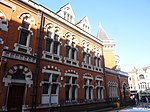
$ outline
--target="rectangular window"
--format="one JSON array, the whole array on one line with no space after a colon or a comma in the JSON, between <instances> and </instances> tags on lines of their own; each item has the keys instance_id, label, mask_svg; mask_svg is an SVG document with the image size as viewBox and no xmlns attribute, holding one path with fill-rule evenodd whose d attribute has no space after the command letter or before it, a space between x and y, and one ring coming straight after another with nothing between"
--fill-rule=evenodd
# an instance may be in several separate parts
<instances>
[{"instance_id":1,"label":"rectangular window","mask_svg":"<svg viewBox=\"0 0 150 112\"><path fill-rule=\"evenodd\" d=\"M58 84L52 84L51 93L52 94L56 94L57 92L57 90Z\"/></svg>"},{"instance_id":2,"label":"rectangular window","mask_svg":"<svg viewBox=\"0 0 150 112\"><path fill-rule=\"evenodd\" d=\"M53 74L52 78L52 82L57 82L58 76L57 74Z\"/></svg>"},{"instance_id":3,"label":"rectangular window","mask_svg":"<svg viewBox=\"0 0 150 112\"><path fill-rule=\"evenodd\" d=\"M54 41L53 52L53 54L57 54L58 53L58 49L59 43L58 41Z\"/></svg>"},{"instance_id":4,"label":"rectangular window","mask_svg":"<svg viewBox=\"0 0 150 112\"><path fill-rule=\"evenodd\" d=\"M70 58L69 57L70 51L70 46L66 46L66 57Z\"/></svg>"},{"instance_id":5,"label":"rectangular window","mask_svg":"<svg viewBox=\"0 0 150 112\"><path fill-rule=\"evenodd\" d=\"M29 31L23 28L22 28L20 32L19 43L19 44L24 45L26 46L29 33L31 33Z\"/></svg>"},{"instance_id":6,"label":"rectangular window","mask_svg":"<svg viewBox=\"0 0 150 112\"><path fill-rule=\"evenodd\" d=\"M46 38L46 51L50 52L52 40L50 38Z\"/></svg>"},{"instance_id":7,"label":"rectangular window","mask_svg":"<svg viewBox=\"0 0 150 112\"><path fill-rule=\"evenodd\" d=\"M43 77L43 81L49 81L50 75L51 74L45 73Z\"/></svg>"},{"instance_id":8,"label":"rectangular window","mask_svg":"<svg viewBox=\"0 0 150 112\"><path fill-rule=\"evenodd\" d=\"M66 85L65 90L65 94L67 102L69 99L69 94L70 86L68 85Z\"/></svg>"},{"instance_id":9,"label":"rectangular window","mask_svg":"<svg viewBox=\"0 0 150 112\"><path fill-rule=\"evenodd\" d=\"M42 89L42 94L48 94L49 86L49 84L47 83L45 83L41 86L43 86Z\"/></svg>"},{"instance_id":10,"label":"rectangular window","mask_svg":"<svg viewBox=\"0 0 150 112\"><path fill-rule=\"evenodd\" d=\"M72 77L72 84L76 84L77 77L76 79L76 77Z\"/></svg>"},{"instance_id":11,"label":"rectangular window","mask_svg":"<svg viewBox=\"0 0 150 112\"><path fill-rule=\"evenodd\" d=\"M72 89L72 100L75 100L76 88L76 86L73 86Z\"/></svg>"},{"instance_id":12,"label":"rectangular window","mask_svg":"<svg viewBox=\"0 0 150 112\"><path fill-rule=\"evenodd\" d=\"M29 23L23 20L22 23L22 27L26 29L29 29L29 25L31 25Z\"/></svg>"},{"instance_id":13,"label":"rectangular window","mask_svg":"<svg viewBox=\"0 0 150 112\"><path fill-rule=\"evenodd\" d=\"M86 63L89 64L90 64L90 55L88 53L86 56Z\"/></svg>"},{"instance_id":14,"label":"rectangular window","mask_svg":"<svg viewBox=\"0 0 150 112\"><path fill-rule=\"evenodd\" d=\"M76 49L74 48L72 48L71 59L75 59L75 55Z\"/></svg>"},{"instance_id":15,"label":"rectangular window","mask_svg":"<svg viewBox=\"0 0 150 112\"><path fill-rule=\"evenodd\" d=\"M70 76L66 76L66 83L70 83L71 76L70 78Z\"/></svg>"}]
</instances>

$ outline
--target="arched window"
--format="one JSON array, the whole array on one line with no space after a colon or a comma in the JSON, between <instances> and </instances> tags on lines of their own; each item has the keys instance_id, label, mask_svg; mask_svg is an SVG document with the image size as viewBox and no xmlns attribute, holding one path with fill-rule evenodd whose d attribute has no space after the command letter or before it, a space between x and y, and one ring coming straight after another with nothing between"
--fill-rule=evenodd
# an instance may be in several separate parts
<instances>
[{"instance_id":1,"label":"arched window","mask_svg":"<svg viewBox=\"0 0 150 112\"><path fill-rule=\"evenodd\" d=\"M83 78L84 82L84 94L85 100L93 100L93 95L94 85L92 84L93 78L90 74L84 74Z\"/></svg>"},{"instance_id":2,"label":"arched window","mask_svg":"<svg viewBox=\"0 0 150 112\"><path fill-rule=\"evenodd\" d=\"M8 31L8 21L5 15L1 10L0 12L0 30Z\"/></svg>"},{"instance_id":3,"label":"arched window","mask_svg":"<svg viewBox=\"0 0 150 112\"><path fill-rule=\"evenodd\" d=\"M78 66L77 55L77 51L78 51L76 47L76 40L75 35L70 35L72 34L68 32L65 34L66 42L65 46L66 48L66 53L64 58L65 62L65 63L70 64L76 66Z\"/></svg>"},{"instance_id":4,"label":"arched window","mask_svg":"<svg viewBox=\"0 0 150 112\"><path fill-rule=\"evenodd\" d=\"M30 46L29 48L30 44L30 39L33 34L34 33L30 30L32 25L35 25L35 20L30 13L27 12L23 13L22 13L17 17L22 20L21 26L19 26L18 31L19 29L19 34L18 43L15 43L15 51L19 51L24 52L30 54L30 53L32 49Z\"/></svg>"},{"instance_id":5,"label":"arched window","mask_svg":"<svg viewBox=\"0 0 150 112\"><path fill-rule=\"evenodd\" d=\"M88 69L93 70L93 66L91 64L91 59L92 55L90 53L89 44L90 43L85 41L87 40L83 40L82 43L83 52L82 50L83 60L82 67Z\"/></svg>"},{"instance_id":6,"label":"arched window","mask_svg":"<svg viewBox=\"0 0 150 112\"><path fill-rule=\"evenodd\" d=\"M97 99L100 100L104 98L104 88L102 84L103 80L102 77L98 77L100 76L96 77L95 82L96 80L96 91Z\"/></svg>"},{"instance_id":7,"label":"arched window","mask_svg":"<svg viewBox=\"0 0 150 112\"><path fill-rule=\"evenodd\" d=\"M53 27L55 26L51 23L49 23L45 26L46 32L46 34L44 38L45 38L45 50L43 52L43 58L50 59L48 60L53 60L61 62L60 49L61 44L60 39L60 29L57 27Z\"/></svg>"},{"instance_id":8,"label":"arched window","mask_svg":"<svg viewBox=\"0 0 150 112\"><path fill-rule=\"evenodd\" d=\"M144 75L142 74L140 74L139 77L141 79L145 79Z\"/></svg>"},{"instance_id":9,"label":"arched window","mask_svg":"<svg viewBox=\"0 0 150 112\"><path fill-rule=\"evenodd\" d=\"M69 72L65 73L65 96L66 102L77 102L78 94L78 83L77 85L78 74L72 73L73 72L67 73Z\"/></svg>"}]
</instances>

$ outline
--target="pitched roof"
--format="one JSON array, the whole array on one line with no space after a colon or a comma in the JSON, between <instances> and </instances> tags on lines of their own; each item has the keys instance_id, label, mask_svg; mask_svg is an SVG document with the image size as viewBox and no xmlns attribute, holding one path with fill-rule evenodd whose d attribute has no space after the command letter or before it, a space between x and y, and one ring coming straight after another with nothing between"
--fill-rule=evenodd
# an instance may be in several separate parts
<instances>
[{"instance_id":1,"label":"pitched roof","mask_svg":"<svg viewBox=\"0 0 150 112\"><path fill-rule=\"evenodd\" d=\"M75 18L75 14L70 4L71 3L68 3L66 4L60 8L58 12L56 13L59 13L61 11L65 11L71 15L74 17L72 18Z\"/></svg>"},{"instance_id":2,"label":"pitched roof","mask_svg":"<svg viewBox=\"0 0 150 112\"><path fill-rule=\"evenodd\" d=\"M110 38L108 36L105 32L100 22L99 26L97 36L98 39L103 40L109 40Z\"/></svg>"}]
</instances>

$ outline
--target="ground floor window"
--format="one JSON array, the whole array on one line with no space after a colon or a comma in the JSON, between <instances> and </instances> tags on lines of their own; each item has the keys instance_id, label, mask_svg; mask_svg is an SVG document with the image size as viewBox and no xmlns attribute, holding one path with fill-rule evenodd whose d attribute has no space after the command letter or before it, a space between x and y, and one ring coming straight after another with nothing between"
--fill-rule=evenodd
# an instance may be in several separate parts
<instances>
[{"instance_id":1,"label":"ground floor window","mask_svg":"<svg viewBox=\"0 0 150 112\"><path fill-rule=\"evenodd\" d=\"M58 104L58 101L59 89L58 75L59 76L58 74L48 73L44 73L42 84L42 104Z\"/></svg>"},{"instance_id":2,"label":"ground floor window","mask_svg":"<svg viewBox=\"0 0 150 112\"><path fill-rule=\"evenodd\" d=\"M78 95L78 88L77 81L77 77L76 77L72 75L73 76L69 75L71 76L65 76L66 83L65 84L65 98L66 102L72 102L77 101Z\"/></svg>"}]
</instances>

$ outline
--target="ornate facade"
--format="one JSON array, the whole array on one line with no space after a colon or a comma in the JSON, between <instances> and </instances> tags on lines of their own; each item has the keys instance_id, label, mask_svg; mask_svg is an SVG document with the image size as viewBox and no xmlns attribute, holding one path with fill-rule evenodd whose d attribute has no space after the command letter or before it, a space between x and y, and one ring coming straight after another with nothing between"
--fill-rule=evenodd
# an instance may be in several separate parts
<instances>
[{"instance_id":1,"label":"ornate facade","mask_svg":"<svg viewBox=\"0 0 150 112\"><path fill-rule=\"evenodd\" d=\"M114 54L114 44L109 38L105 38L106 33L104 32L102 28L98 28L103 32L99 32L97 37L91 35L91 26L87 17L85 17L75 24L75 15L71 6L69 3L62 7L60 9L57 13L55 13L39 4L29 0L0 0L0 55L1 57L0 68L0 110L5 111L28 111L32 110L45 111L55 110L60 111L72 111L73 109L77 111L84 110L84 107L89 107L89 109L93 109L97 107L101 107L101 104L105 104L117 101L125 100L128 95L128 88L127 73L114 69L116 65L115 55L111 55L112 59L110 59L105 51L106 47L110 54ZM109 42L111 46L107 47ZM74 108L75 106L79 108Z\"/></svg>"},{"instance_id":2,"label":"ornate facade","mask_svg":"<svg viewBox=\"0 0 150 112\"><path fill-rule=\"evenodd\" d=\"M137 93L140 99L143 95L143 97L150 96L150 81L149 83L150 77L150 66L146 66L148 67L139 68L135 68L135 67L127 73L129 74L128 80L131 93L131 95L136 95Z\"/></svg>"}]
</instances>

